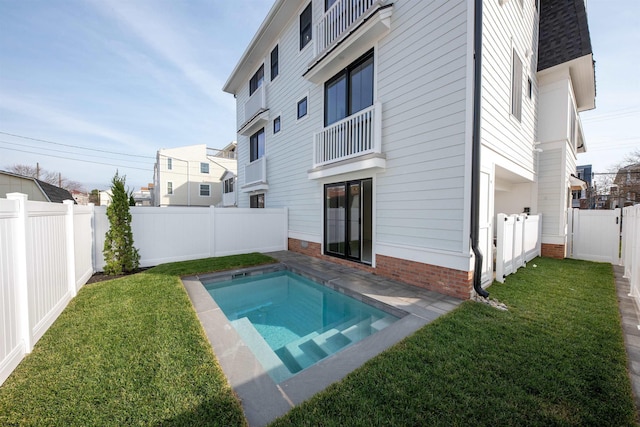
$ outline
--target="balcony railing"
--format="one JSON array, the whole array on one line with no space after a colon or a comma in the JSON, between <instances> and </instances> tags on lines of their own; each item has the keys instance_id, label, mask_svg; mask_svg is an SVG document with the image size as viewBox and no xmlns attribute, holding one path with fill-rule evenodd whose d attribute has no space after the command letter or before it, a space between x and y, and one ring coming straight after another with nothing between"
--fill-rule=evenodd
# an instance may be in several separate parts
<instances>
[{"instance_id":1,"label":"balcony railing","mask_svg":"<svg viewBox=\"0 0 640 427\"><path fill-rule=\"evenodd\" d=\"M266 109L265 87L266 86L262 85L254 92L246 102L244 106L244 123L248 122L252 118L261 110Z\"/></svg>"},{"instance_id":2,"label":"balcony railing","mask_svg":"<svg viewBox=\"0 0 640 427\"><path fill-rule=\"evenodd\" d=\"M340 39L354 23L367 14L374 6L383 3L379 0L337 0L323 16L316 26L316 31L314 36L317 40L315 46L315 54L318 56Z\"/></svg>"},{"instance_id":3,"label":"balcony railing","mask_svg":"<svg viewBox=\"0 0 640 427\"><path fill-rule=\"evenodd\" d=\"M320 166L372 153L381 153L381 103L376 103L370 107L331 125L314 135L314 168Z\"/></svg>"},{"instance_id":4,"label":"balcony railing","mask_svg":"<svg viewBox=\"0 0 640 427\"><path fill-rule=\"evenodd\" d=\"M254 184L267 182L266 177L266 157L262 157L250 163L245 165L245 182L244 187Z\"/></svg>"}]
</instances>

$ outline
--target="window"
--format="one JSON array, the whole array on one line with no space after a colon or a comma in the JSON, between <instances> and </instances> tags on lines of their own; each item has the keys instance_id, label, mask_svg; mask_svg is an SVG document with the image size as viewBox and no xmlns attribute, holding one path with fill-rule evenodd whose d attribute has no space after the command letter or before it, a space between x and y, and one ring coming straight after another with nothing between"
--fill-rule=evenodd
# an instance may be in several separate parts
<instances>
[{"instance_id":1,"label":"window","mask_svg":"<svg viewBox=\"0 0 640 427\"><path fill-rule=\"evenodd\" d=\"M264 127L250 137L250 161L252 162L259 159L263 157L265 153L265 136Z\"/></svg>"},{"instance_id":2,"label":"window","mask_svg":"<svg viewBox=\"0 0 640 427\"><path fill-rule=\"evenodd\" d=\"M264 194L258 194L256 195L250 196L250 208L263 208L265 207L264 200Z\"/></svg>"},{"instance_id":3,"label":"window","mask_svg":"<svg viewBox=\"0 0 640 427\"><path fill-rule=\"evenodd\" d=\"M208 184L200 184L199 187L199 195L203 197L209 197L210 195L210 185Z\"/></svg>"},{"instance_id":4,"label":"window","mask_svg":"<svg viewBox=\"0 0 640 427\"><path fill-rule=\"evenodd\" d=\"M279 73L279 68L278 45L276 45L274 49L271 52L270 58L271 58L270 64L271 68L271 80L273 80Z\"/></svg>"},{"instance_id":5,"label":"window","mask_svg":"<svg viewBox=\"0 0 640 427\"><path fill-rule=\"evenodd\" d=\"M235 192L234 191L234 182L235 178L233 177L230 178L225 180L224 179L223 192L226 194Z\"/></svg>"},{"instance_id":6,"label":"window","mask_svg":"<svg viewBox=\"0 0 640 427\"><path fill-rule=\"evenodd\" d=\"M250 95L252 95L256 90L262 86L264 79L264 63L252 77L250 80Z\"/></svg>"},{"instance_id":7,"label":"window","mask_svg":"<svg viewBox=\"0 0 640 427\"><path fill-rule=\"evenodd\" d=\"M168 195L172 195L173 193L173 183L171 182L167 182L167 193Z\"/></svg>"},{"instance_id":8,"label":"window","mask_svg":"<svg viewBox=\"0 0 640 427\"><path fill-rule=\"evenodd\" d=\"M325 0L325 11L328 11L331 6L337 1L335 0Z\"/></svg>"},{"instance_id":9,"label":"window","mask_svg":"<svg viewBox=\"0 0 640 427\"><path fill-rule=\"evenodd\" d=\"M522 98L522 62L517 53L513 48L512 80L512 85L511 90L512 94L511 99L511 114L519 121L521 120Z\"/></svg>"},{"instance_id":10,"label":"window","mask_svg":"<svg viewBox=\"0 0 640 427\"><path fill-rule=\"evenodd\" d=\"M528 85L528 98L531 99L532 99L532 93L533 89L531 77L527 79Z\"/></svg>"},{"instance_id":11,"label":"window","mask_svg":"<svg viewBox=\"0 0 640 427\"><path fill-rule=\"evenodd\" d=\"M200 172L203 174L209 174L209 164L204 162L201 162L200 165Z\"/></svg>"},{"instance_id":12,"label":"window","mask_svg":"<svg viewBox=\"0 0 640 427\"><path fill-rule=\"evenodd\" d=\"M372 50L353 63L348 67L325 83L325 98L324 102L325 126L327 126L366 108L373 105L373 52Z\"/></svg>"},{"instance_id":13,"label":"window","mask_svg":"<svg viewBox=\"0 0 640 427\"><path fill-rule=\"evenodd\" d=\"M311 41L312 37L312 8L311 10L312 3L308 3L310 4L305 8L301 14L299 19L300 23L300 51Z\"/></svg>"},{"instance_id":14,"label":"window","mask_svg":"<svg viewBox=\"0 0 640 427\"><path fill-rule=\"evenodd\" d=\"M281 126L281 121L280 116L279 116L275 118L273 122L273 132L274 134L280 132Z\"/></svg>"},{"instance_id":15,"label":"window","mask_svg":"<svg viewBox=\"0 0 640 427\"><path fill-rule=\"evenodd\" d=\"M304 98L298 102L297 107L297 118L299 119L307 115L307 97Z\"/></svg>"},{"instance_id":16,"label":"window","mask_svg":"<svg viewBox=\"0 0 640 427\"><path fill-rule=\"evenodd\" d=\"M172 158L167 158L167 168L168 170L172 170Z\"/></svg>"}]
</instances>

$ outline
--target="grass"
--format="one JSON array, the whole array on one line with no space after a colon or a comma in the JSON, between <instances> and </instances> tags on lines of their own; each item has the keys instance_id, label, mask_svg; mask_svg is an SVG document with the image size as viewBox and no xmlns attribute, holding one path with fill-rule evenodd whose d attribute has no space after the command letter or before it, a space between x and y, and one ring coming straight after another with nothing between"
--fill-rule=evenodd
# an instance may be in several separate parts
<instances>
[{"instance_id":1,"label":"grass","mask_svg":"<svg viewBox=\"0 0 640 427\"><path fill-rule=\"evenodd\" d=\"M393 347L275 422L272 426L415 425L444 426L629 426L635 425L635 409L626 368L626 358L611 265L569 260L535 259L536 267L530 266L507 278L506 284L495 284L490 288L491 296L507 304L510 311L504 312L470 301Z\"/></svg>"},{"instance_id":2,"label":"grass","mask_svg":"<svg viewBox=\"0 0 640 427\"><path fill-rule=\"evenodd\" d=\"M243 255L162 265L139 274L86 286L79 293L0 389L0 425L67 425L71 426L172 425L203 425L246 426L241 407L219 366L179 279L180 275L200 273L274 262L272 258L259 254Z\"/></svg>"},{"instance_id":3,"label":"grass","mask_svg":"<svg viewBox=\"0 0 640 427\"><path fill-rule=\"evenodd\" d=\"M635 426L635 409L629 380L611 265L569 260L535 259L537 267L529 266L490 288L491 296L509 305L506 313L469 301L393 347L272 424L276 426L409 425L460 426ZM0 425L246 425L239 402L226 382L183 289L178 276L273 262L271 258L256 254L166 264L139 274L84 287L0 390Z\"/></svg>"}]
</instances>

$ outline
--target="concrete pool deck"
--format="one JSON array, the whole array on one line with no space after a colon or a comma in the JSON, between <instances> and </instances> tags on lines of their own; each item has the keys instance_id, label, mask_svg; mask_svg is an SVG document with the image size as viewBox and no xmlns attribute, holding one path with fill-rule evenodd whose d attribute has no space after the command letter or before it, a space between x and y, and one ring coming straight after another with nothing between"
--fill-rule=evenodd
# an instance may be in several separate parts
<instances>
[{"instance_id":1,"label":"concrete pool deck","mask_svg":"<svg viewBox=\"0 0 640 427\"><path fill-rule=\"evenodd\" d=\"M264 426L337 381L383 351L442 315L454 309L464 301L455 298L380 277L370 273L288 251L268 253L281 264L262 266L207 275L185 277L182 281L225 375L241 401L246 418L250 426ZM326 358L279 384L274 382L238 334L200 281L216 276L230 276L246 271L283 268L282 267L389 312L402 318L381 331Z\"/></svg>"}]
</instances>

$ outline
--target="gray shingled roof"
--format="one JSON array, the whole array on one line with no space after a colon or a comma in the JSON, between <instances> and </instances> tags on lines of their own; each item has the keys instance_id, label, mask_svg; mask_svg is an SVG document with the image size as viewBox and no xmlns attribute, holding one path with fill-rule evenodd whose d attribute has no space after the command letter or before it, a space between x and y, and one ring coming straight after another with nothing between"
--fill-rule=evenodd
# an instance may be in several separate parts
<instances>
[{"instance_id":1,"label":"gray shingled roof","mask_svg":"<svg viewBox=\"0 0 640 427\"><path fill-rule=\"evenodd\" d=\"M38 179L34 179L51 202L56 203L61 203L65 200L71 200L75 201L71 193L67 190L47 183Z\"/></svg>"},{"instance_id":2,"label":"gray shingled roof","mask_svg":"<svg viewBox=\"0 0 640 427\"><path fill-rule=\"evenodd\" d=\"M592 53L586 10L584 0L540 0L540 17L538 59L538 71L546 69Z\"/></svg>"}]
</instances>

